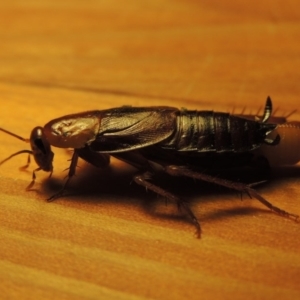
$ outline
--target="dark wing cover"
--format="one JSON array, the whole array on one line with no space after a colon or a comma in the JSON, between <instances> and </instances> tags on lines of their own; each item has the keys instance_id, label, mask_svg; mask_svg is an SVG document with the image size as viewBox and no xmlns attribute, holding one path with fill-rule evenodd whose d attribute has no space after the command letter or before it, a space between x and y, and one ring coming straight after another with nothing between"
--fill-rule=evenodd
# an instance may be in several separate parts
<instances>
[{"instance_id":1,"label":"dark wing cover","mask_svg":"<svg viewBox=\"0 0 300 300\"><path fill-rule=\"evenodd\" d=\"M102 115L100 129L96 139L90 146L95 151L113 153L129 151L156 144L170 137L176 129L176 118L179 111L177 108L169 107L135 107L125 106L123 107L106 110L104 115Z\"/></svg>"}]
</instances>

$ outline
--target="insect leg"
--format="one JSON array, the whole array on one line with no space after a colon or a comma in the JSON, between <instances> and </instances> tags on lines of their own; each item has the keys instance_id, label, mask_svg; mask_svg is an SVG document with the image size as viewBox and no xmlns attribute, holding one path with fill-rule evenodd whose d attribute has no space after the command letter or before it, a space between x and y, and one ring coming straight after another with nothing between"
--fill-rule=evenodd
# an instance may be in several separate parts
<instances>
[{"instance_id":1,"label":"insect leg","mask_svg":"<svg viewBox=\"0 0 300 300\"><path fill-rule=\"evenodd\" d=\"M33 153L31 150L21 150L11 155L2 161L0 162L0 166L1 165L15 156L24 153L28 153L27 164L21 167L20 166L20 170L24 170L27 169L30 164L31 161L30 156L34 154ZM26 190L28 191L29 190L34 186L36 178L36 172L37 172L43 169L41 167L34 169L32 175L32 179L31 183L27 186ZM52 175L52 172L51 173Z\"/></svg>"},{"instance_id":2,"label":"insect leg","mask_svg":"<svg viewBox=\"0 0 300 300\"><path fill-rule=\"evenodd\" d=\"M187 202L173 194L158 186L149 181L151 175L160 172L164 172L164 168L160 163L156 163L147 159L138 151L130 151L121 153L113 154L113 156L135 167L140 170L140 173L135 175L133 179L136 183L164 197L177 204L179 210L187 214L195 225L197 238L200 238L201 234L201 228L199 223L195 215L194 215Z\"/></svg>"},{"instance_id":3,"label":"insect leg","mask_svg":"<svg viewBox=\"0 0 300 300\"><path fill-rule=\"evenodd\" d=\"M98 168L103 168L108 166L110 162L110 155L105 153L101 153L96 151L93 151L89 146L85 146L87 147L76 149L76 150L80 158L86 161L94 166Z\"/></svg>"},{"instance_id":4,"label":"insect leg","mask_svg":"<svg viewBox=\"0 0 300 300\"><path fill-rule=\"evenodd\" d=\"M30 191L33 186L34 186L36 178L36 172L40 171L41 170L43 169L39 167L40 168L35 168L37 169L33 170L32 176L32 180L31 182L26 188L27 191ZM26 169L27 167L28 166L24 166L24 167L21 167L23 168L25 167Z\"/></svg>"},{"instance_id":5,"label":"insect leg","mask_svg":"<svg viewBox=\"0 0 300 300\"><path fill-rule=\"evenodd\" d=\"M30 150L22 150L20 151L19 151L11 155L5 159L0 162L0 166L1 165L15 156L16 156L23 153L28 153L29 155L27 162L27 164L23 167L21 168L27 168L29 166L30 160L30 155L33 155L33 152Z\"/></svg>"},{"instance_id":6,"label":"insect leg","mask_svg":"<svg viewBox=\"0 0 300 300\"><path fill-rule=\"evenodd\" d=\"M138 184L143 186L147 189L151 190L156 193L164 197L165 197L173 202L177 203L178 208L179 210L184 212L189 216L196 227L196 232L197 238L201 238L201 229L200 224L190 208L187 202L178 197L173 194L150 182L147 180L151 177L149 172L143 172L145 173L135 175L133 179Z\"/></svg>"},{"instance_id":7,"label":"insect leg","mask_svg":"<svg viewBox=\"0 0 300 300\"><path fill-rule=\"evenodd\" d=\"M65 182L61 190L57 193L50 197L47 201L52 201L62 196L65 190L71 179L75 174L78 160L79 157L83 159L93 165L100 168L101 167L105 167L109 164L110 160L110 156L107 154L105 154L93 151L88 147L83 147L85 148L74 149L73 156L72 156L68 174ZM40 169L36 169L34 172L38 170ZM30 184L31 187L34 184Z\"/></svg>"},{"instance_id":8,"label":"insect leg","mask_svg":"<svg viewBox=\"0 0 300 300\"><path fill-rule=\"evenodd\" d=\"M62 196L67 186L71 179L75 174L77 164L78 160L79 154L75 148L73 154L71 161L67 178L63 186L60 191L48 198L47 201L50 202Z\"/></svg>"},{"instance_id":9,"label":"insect leg","mask_svg":"<svg viewBox=\"0 0 300 300\"><path fill-rule=\"evenodd\" d=\"M173 176L185 176L200 180L217 184L237 191L243 193L247 193L251 197L255 198L272 211L281 216L288 218L293 219L298 222L300 216L285 211L273 205L265 199L252 188L251 185L247 185L239 182L235 182L221 178L216 177L202 173L194 171L185 167L178 166L174 165L170 165L165 168L165 171L169 174Z\"/></svg>"},{"instance_id":10,"label":"insect leg","mask_svg":"<svg viewBox=\"0 0 300 300\"><path fill-rule=\"evenodd\" d=\"M41 171L39 170L43 170L42 167L37 167L39 168L34 169L32 173L32 180L28 186L26 188L27 191L30 191L34 185L35 184L36 176L36 172ZM20 170L24 171L25 170L28 168L31 162L31 158L30 160L31 154L28 155L27 164L21 167L20 166ZM51 177L52 173L52 170L51 172L49 177Z\"/></svg>"},{"instance_id":11,"label":"insect leg","mask_svg":"<svg viewBox=\"0 0 300 300\"><path fill-rule=\"evenodd\" d=\"M20 167L21 172L22 171L26 170L29 166L31 162L31 154L28 155L28 156L26 165Z\"/></svg>"}]
</instances>

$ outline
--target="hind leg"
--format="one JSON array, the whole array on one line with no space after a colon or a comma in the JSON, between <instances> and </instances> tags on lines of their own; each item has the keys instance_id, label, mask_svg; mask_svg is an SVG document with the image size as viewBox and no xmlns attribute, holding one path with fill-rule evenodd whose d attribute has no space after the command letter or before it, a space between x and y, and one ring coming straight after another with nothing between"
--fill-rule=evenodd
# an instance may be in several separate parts
<instances>
[{"instance_id":1,"label":"hind leg","mask_svg":"<svg viewBox=\"0 0 300 300\"><path fill-rule=\"evenodd\" d=\"M300 216L285 211L273 205L265 199L251 187L254 185L248 185L238 182L236 182L216 177L199 172L194 171L185 167L178 166L174 165L169 166L165 167L165 172L173 176L184 176L204 181L212 183L232 189L242 193L247 193L251 197L255 198L272 211L281 216L298 221Z\"/></svg>"}]
</instances>

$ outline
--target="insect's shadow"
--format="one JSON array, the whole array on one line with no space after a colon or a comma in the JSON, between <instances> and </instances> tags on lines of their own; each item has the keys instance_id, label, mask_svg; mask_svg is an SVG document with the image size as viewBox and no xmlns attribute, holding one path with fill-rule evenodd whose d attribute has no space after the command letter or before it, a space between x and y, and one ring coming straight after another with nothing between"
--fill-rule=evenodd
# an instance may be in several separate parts
<instances>
[{"instance_id":1,"label":"insect's shadow","mask_svg":"<svg viewBox=\"0 0 300 300\"><path fill-rule=\"evenodd\" d=\"M182 221L183 217L178 211L176 204L166 200L150 191L148 192L142 187L134 183L132 179L135 173L134 169L124 167L120 168L110 167L103 169L97 169L85 163L78 171L78 175L71 182L63 196L64 200L85 202L85 204L95 205L102 204L106 202L117 205L132 205L140 207L148 214L157 217L162 217L168 219ZM182 177L171 177L168 175L154 177L153 180L156 184L189 202L192 209L211 201L218 201L223 203L227 201L232 201L233 197L245 199L249 199L248 195L241 195L229 189L209 183ZM224 178L247 183L262 182L254 188L261 194L265 191L284 188L285 182L294 178L300 178L300 167L286 167L284 168L274 169L271 173L267 172L259 172L255 169L251 171L247 170L244 172L226 172L226 176L221 172L217 174ZM201 216L201 220L210 221L218 219L255 214L255 212L271 213L267 208L254 208L245 204L241 206L222 209L221 203L219 209ZM52 177L43 181L42 186L44 191L50 196L60 190L62 186L62 180ZM165 204L167 204L168 209L164 209Z\"/></svg>"}]
</instances>

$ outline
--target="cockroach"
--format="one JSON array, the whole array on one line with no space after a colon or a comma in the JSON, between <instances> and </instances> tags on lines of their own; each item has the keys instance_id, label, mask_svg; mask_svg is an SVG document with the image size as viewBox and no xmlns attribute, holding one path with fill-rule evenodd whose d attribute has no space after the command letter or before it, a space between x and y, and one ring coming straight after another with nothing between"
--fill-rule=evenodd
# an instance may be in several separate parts
<instances>
[{"instance_id":1,"label":"cockroach","mask_svg":"<svg viewBox=\"0 0 300 300\"><path fill-rule=\"evenodd\" d=\"M235 190L241 193L245 193L258 200L276 214L298 221L298 215L287 212L273 205L264 198L252 187L256 184L246 184L212 175L207 171L211 169L241 167L251 165L258 156L263 156L273 164L278 160L282 164L296 163L300 159L299 154L300 139L294 139L295 130L299 136L300 125L287 125L285 118L275 118L275 123L269 123L272 112L272 101L268 96L262 118L250 116L236 115L221 112L188 110L165 106L143 107L135 107L127 106L97 111L90 111L64 116L50 121L43 127L35 127L32 131L29 139L25 139L2 128L0 130L17 138L30 143L32 150L23 150L13 154L1 162L0 165L11 158L22 153L29 154L28 165L32 154L38 166L33 172L32 180L27 189L34 185L36 178L36 172L41 170L52 173L54 155L50 146L74 149L67 178L61 190L47 200L51 201L62 196L71 179L75 173L79 157L97 167L104 167L108 165L112 156L134 166L139 171L132 177L135 182L177 204L178 208L190 218L197 230L197 238L202 234L200 224L186 201L164 189L154 183L154 175L161 172L174 176L183 176L208 182ZM290 162L290 155L284 151L291 151L292 146L296 157Z\"/></svg>"}]
</instances>

